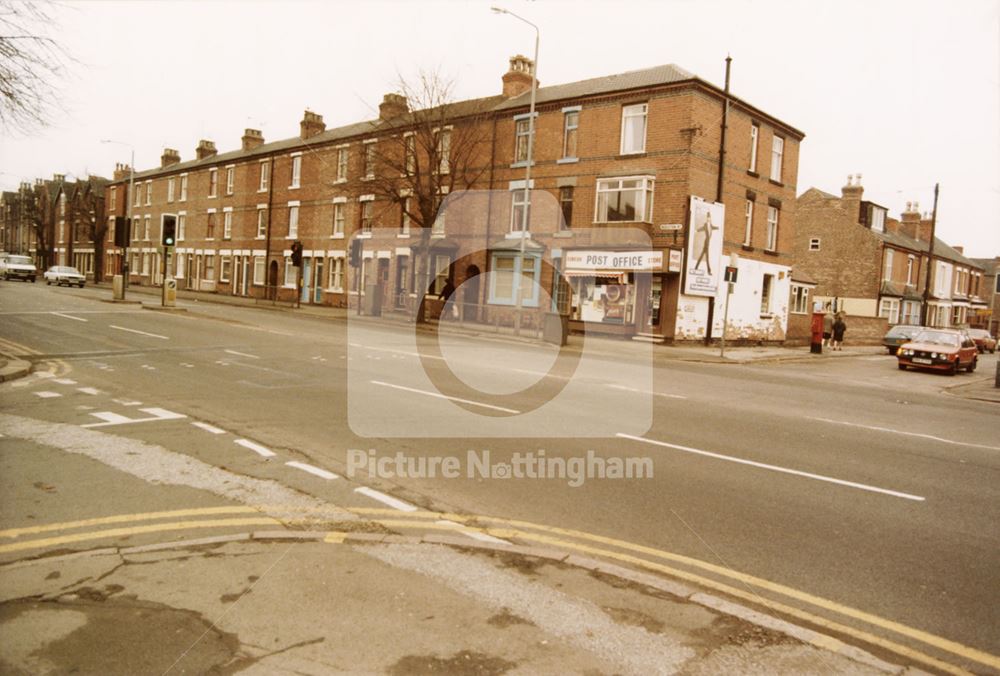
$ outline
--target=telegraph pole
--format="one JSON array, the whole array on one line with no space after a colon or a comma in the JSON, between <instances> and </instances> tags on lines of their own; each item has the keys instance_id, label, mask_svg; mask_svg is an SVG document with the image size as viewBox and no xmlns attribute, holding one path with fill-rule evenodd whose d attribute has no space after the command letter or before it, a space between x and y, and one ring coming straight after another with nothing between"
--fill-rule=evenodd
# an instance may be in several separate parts
<instances>
[{"instance_id":1,"label":"telegraph pole","mask_svg":"<svg viewBox=\"0 0 1000 676\"><path fill-rule=\"evenodd\" d=\"M930 237L928 255L928 268L926 273L923 294L923 299L921 309L921 326L928 326L929 315L928 298L929 300L931 278L934 268L933 262L934 252L936 221L936 214L938 205L939 185L937 182L934 189L934 198L931 221Z\"/></svg>"}]
</instances>

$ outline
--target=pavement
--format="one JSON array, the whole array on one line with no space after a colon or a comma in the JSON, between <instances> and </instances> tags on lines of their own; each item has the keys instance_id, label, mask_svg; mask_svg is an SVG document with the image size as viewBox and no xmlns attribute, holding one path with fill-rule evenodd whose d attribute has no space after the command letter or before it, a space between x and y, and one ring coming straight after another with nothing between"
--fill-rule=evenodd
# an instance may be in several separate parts
<instances>
[{"instance_id":1,"label":"pavement","mask_svg":"<svg viewBox=\"0 0 1000 676\"><path fill-rule=\"evenodd\" d=\"M128 547L105 547L74 554L25 560L0 567L0 671L7 673L159 673L323 674L334 672L402 674L535 674L542 673L719 674L841 674L923 673L887 662L853 646L660 576L553 549L476 542L449 535L410 536L342 531L271 530Z\"/></svg>"}]
</instances>

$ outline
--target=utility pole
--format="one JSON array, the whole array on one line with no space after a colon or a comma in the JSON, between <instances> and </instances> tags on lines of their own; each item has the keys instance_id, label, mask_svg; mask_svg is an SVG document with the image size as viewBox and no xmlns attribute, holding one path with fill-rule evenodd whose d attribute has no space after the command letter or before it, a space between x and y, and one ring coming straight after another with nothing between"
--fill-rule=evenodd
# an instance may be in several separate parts
<instances>
[{"instance_id":1,"label":"utility pole","mask_svg":"<svg viewBox=\"0 0 1000 676\"><path fill-rule=\"evenodd\" d=\"M937 182L934 189L934 199L932 212L927 271L926 271L921 310L921 326L928 326L929 316L929 312L928 301L930 293L931 276L934 269L934 252L936 221L936 214L938 205L939 185Z\"/></svg>"},{"instance_id":2,"label":"utility pole","mask_svg":"<svg viewBox=\"0 0 1000 676\"><path fill-rule=\"evenodd\" d=\"M724 94L724 103L722 120L717 182L716 203L723 203L724 178L726 146L726 139L730 102L729 97L731 64L732 58L727 53L726 64ZM715 296L709 296L705 340L705 344L709 345L712 339L712 330L714 319ZM725 219L721 225L721 237L725 243ZM728 296L726 311L728 315Z\"/></svg>"}]
</instances>

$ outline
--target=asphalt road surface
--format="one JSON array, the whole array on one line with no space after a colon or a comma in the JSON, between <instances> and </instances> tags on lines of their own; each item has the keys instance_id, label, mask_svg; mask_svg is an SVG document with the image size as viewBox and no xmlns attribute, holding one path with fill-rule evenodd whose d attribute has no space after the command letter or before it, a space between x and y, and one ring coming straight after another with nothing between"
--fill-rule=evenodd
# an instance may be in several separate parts
<instances>
[{"instance_id":1,"label":"asphalt road surface","mask_svg":"<svg viewBox=\"0 0 1000 676\"><path fill-rule=\"evenodd\" d=\"M976 654L1000 655L1000 407L950 396L943 389L994 373L996 356L982 355L978 373L955 376L897 371L894 358L884 355L792 362L733 365L662 360L642 344L599 341L575 363L575 370L549 372L556 350L531 344L451 335L422 366L410 327L203 303L187 312L155 312L133 305L102 302L109 292L6 283L0 286L0 351L19 353L54 372L3 386L3 413L97 429L131 439L154 442L242 476L266 478L338 506L369 504L369 490L382 502L551 526L669 554L676 569L690 572L981 671ZM547 458L643 459L648 457L652 477L627 479L506 478L530 452L536 459ZM423 478L392 475L397 452L405 459L457 458L460 476ZM440 364L472 388L438 387L447 377ZM496 471L469 475L470 450L478 460ZM88 516L87 499L68 510Z\"/></svg>"}]
</instances>

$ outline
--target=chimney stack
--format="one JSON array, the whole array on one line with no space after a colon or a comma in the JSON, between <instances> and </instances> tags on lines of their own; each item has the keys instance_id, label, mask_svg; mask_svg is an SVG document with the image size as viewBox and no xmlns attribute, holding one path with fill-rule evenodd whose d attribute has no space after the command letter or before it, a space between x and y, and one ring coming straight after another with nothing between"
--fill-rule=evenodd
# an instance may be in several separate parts
<instances>
[{"instance_id":1,"label":"chimney stack","mask_svg":"<svg viewBox=\"0 0 1000 676\"><path fill-rule=\"evenodd\" d=\"M161 157L161 168L164 168L180 162L180 153L175 149L165 148Z\"/></svg>"},{"instance_id":2,"label":"chimney stack","mask_svg":"<svg viewBox=\"0 0 1000 676\"><path fill-rule=\"evenodd\" d=\"M503 96L507 98L513 98L519 96L524 93L530 91L532 84L532 77L533 61L522 55L515 55L509 59L509 71L502 76L503 88Z\"/></svg>"},{"instance_id":3,"label":"chimney stack","mask_svg":"<svg viewBox=\"0 0 1000 676\"><path fill-rule=\"evenodd\" d=\"M129 175L130 177L131 170L129 166L121 163L116 163L113 175L113 180L118 181L128 179Z\"/></svg>"},{"instance_id":4,"label":"chimney stack","mask_svg":"<svg viewBox=\"0 0 1000 676\"><path fill-rule=\"evenodd\" d=\"M389 93L384 95L383 101L379 106L379 116L381 120L392 120L409 113L408 102L405 96L394 93Z\"/></svg>"},{"instance_id":5,"label":"chimney stack","mask_svg":"<svg viewBox=\"0 0 1000 676\"><path fill-rule=\"evenodd\" d=\"M242 138L242 150L247 151L252 150L264 144L264 138L261 131L259 130L247 128Z\"/></svg>"},{"instance_id":6,"label":"chimney stack","mask_svg":"<svg viewBox=\"0 0 1000 676\"><path fill-rule=\"evenodd\" d=\"M842 206L848 214L858 222L860 222L860 204L864 190L861 184L862 174L857 174L855 182L855 175L848 175L846 185L842 187Z\"/></svg>"},{"instance_id":7,"label":"chimney stack","mask_svg":"<svg viewBox=\"0 0 1000 676\"><path fill-rule=\"evenodd\" d=\"M907 202L905 210L902 212L900 222L900 233L915 240L927 241L921 239L920 235L921 227L921 215L919 211L919 203L915 202Z\"/></svg>"},{"instance_id":8,"label":"chimney stack","mask_svg":"<svg viewBox=\"0 0 1000 676\"><path fill-rule=\"evenodd\" d=\"M325 125L322 116L306 109L303 120L300 123L300 136L303 141L325 131Z\"/></svg>"},{"instance_id":9,"label":"chimney stack","mask_svg":"<svg viewBox=\"0 0 1000 676\"><path fill-rule=\"evenodd\" d=\"M215 144L212 141L203 139L198 142L196 149L196 156L198 160L201 160L216 155L217 151Z\"/></svg>"},{"instance_id":10,"label":"chimney stack","mask_svg":"<svg viewBox=\"0 0 1000 676\"><path fill-rule=\"evenodd\" d=\"M918 240L929 242L931 238L932 227L932 220L930 212L923 214L918 225ZM914 208L918 208L918 203L914 203Z\"/></svg>"},{"instance_id":11,"label":"chimney stack","mask_svg":"<svg viewBox=\"0 0 1000 676\"><path fill-rule=\"evenodd\" d=\"M56 173L57 174L53 174L53 181L56 182L64 182L65 180L65 175Z\"/></svg>"}]
</instances>

